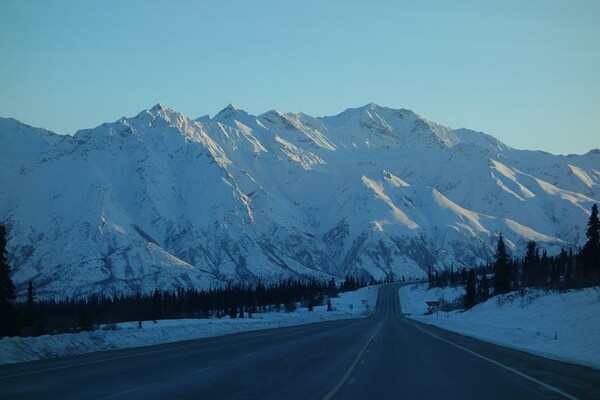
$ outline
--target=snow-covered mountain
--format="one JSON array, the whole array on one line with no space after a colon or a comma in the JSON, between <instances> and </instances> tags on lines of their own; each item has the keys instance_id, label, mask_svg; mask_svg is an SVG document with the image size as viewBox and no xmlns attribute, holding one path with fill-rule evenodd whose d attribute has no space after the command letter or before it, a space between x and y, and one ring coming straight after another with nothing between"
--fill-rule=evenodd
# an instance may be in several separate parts
<instances>
[{"instance_id":1,"label":"snow-covered mountain","mask_svg":"<svg viewBox=\"0 0 600 400\"><path fill-rule=\"evenodd\" d=\"M499 233L503 233L515 255L522 254L526 240L535 240L550 252L583 244L586 223L593 202L600 202L600 149L581 155L558 156L538 151L518 151L483 133L440 126L408 110L395 110L372 104L347 110L336 116L315 118L304 114L270 111L256 117L230 104L212 118L205 116L194 120L160 104L135 116L78 132L73 136L62 136L9 119L0 119L0 220L9 231L8 255L20 293L32 279L40 296L55 297L193 287L205 288L231 282L271 281L290 276L340 277L349 274L371 274L378 279L392 272L397 276L422 277L429 266L436 268L471 266L490 260Z\"/></svg>"}]
</instances>

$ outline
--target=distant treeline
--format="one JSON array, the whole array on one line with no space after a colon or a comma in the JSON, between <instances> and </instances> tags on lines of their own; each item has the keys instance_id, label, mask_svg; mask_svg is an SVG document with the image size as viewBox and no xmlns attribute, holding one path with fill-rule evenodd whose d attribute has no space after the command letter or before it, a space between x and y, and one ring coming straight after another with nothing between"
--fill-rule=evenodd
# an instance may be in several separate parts
<instances>
[{"instance_id":1,"label":"distant treeline","mask_svg":"<svg viewBox=\"0 0 600 400\"><path fill-rule=\"evenodd\" d=\"M571 249L567 252L564 248L557 256L548 256L544 249L541 253L536 241L528 241L524 257L520 259L509 257L503 237L499 235L495 256L493 262L470 269L464 268L457 270L452 267L448 270L440 272L430 270L428 274L429 288L464 285L466 290L462 305L466 308L470 308L481 302L485 301L491 296L528 288L564 290L596 286L600 286L600 225L597 205L594 204L587 227L586 235L588 239L585 245L575 253Z\"/></svg>"},{"instance_id":2,"label":"distant treeline","mask_svg":"<svg viewBox=\"0 0 600 400\"><path fill-rule=\"evenodd\" d=\"M51 333L71 333L96 330L102 324L107 330L114 324L127 321L138 321L142 327L142 321L166 319L193 318L252 318L253 314L272 310L286 312L294 311L298 305L307 307L311 312L314 306L328 304L328 310L331 310L330 298L337 296L339 292L355 290L368 284L381 283L372 279L368 281L349 276L338 285L333 278L326 282L313 279L288 279L279 283L267 285L261 282L253 286L247 285L229 285L225 287L207 290L185 289L181 288L175 291L156 291L146 294L122 295L116 297L93 295L86 298L36 301L34 284L29 282L27 302L13 302L7 313L3 316L2 336L35 336Z\"/></svg>"}]
</instances>

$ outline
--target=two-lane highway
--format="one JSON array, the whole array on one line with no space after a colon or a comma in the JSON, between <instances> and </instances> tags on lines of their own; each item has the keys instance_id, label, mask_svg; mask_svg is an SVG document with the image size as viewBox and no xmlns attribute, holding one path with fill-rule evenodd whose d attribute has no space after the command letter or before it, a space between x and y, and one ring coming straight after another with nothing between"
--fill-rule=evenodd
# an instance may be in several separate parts
<instances>
[{"instance_id":1,"label":"two-lane highway","mask_svg":"<svg viewBox=\"0 0 600 400\"><path fill-rule=\"evenodd\" d=\"M142 348L130 349L0 367L0 399L150 399L154 398L187 399L395 399L481 398L496 399L600 398L600 371L552 361L496 346L415 323L402 317L398 296L399 283L381 287L375 311L370 318L337 321L239 334Z\"/></svg>"},{"instance_id":2,"label":"two-lane highway","mask_svg":"<svg viewBox=\"0 0 600 400\"><path fill-rule=\"evenodd\" d=\"M497 346L411 321L401 316L398 292L400 285L387 285L381 289L378 307L375 313L376 318L383 319L383 325L347 382L334 394L341 399L382 398L435 399L529 399L570 398L600 398L600 371L557 362Z\"/></svg>"}]
</instances>

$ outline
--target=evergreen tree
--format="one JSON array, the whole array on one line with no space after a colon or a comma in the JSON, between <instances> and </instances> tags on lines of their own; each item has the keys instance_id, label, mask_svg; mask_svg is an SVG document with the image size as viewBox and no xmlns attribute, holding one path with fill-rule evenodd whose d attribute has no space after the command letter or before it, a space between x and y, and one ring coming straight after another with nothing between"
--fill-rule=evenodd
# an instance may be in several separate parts
<instances>
[{"instance_id":1,"label":"evergreen tree","mask_svg":"<svg viewBox=\"0 0 600 400\"><path fill-rule=\"evenodd\" d=\"M533 287L534 283L536 272L538 257L538 253L535 241L529 241L527 244L526 254L523 260L522 285L524 287Z\"/></svg>"},{"instance_id":2,"label":"evergreen tree","mask_svg":"<svg viewBox=\"0 0 600 400\"><path fill-rule=\"evenodd\" d=\"M16 316L14 304L13 304L16 298L16 290L11 277L11 270L7 260L6 249L7 242L6 235L6 231L4 226L0 226L0 337L14 333L16 326Z\"/></svg>"},{"instance_id":3,"label":"evergreen tree","mask_svg":"<svg viewBox=\"0 0 600 400\"><path fill-rule=\"evenodd\" d=\"M308 311L311 312L314 310L314 299L311 294L311 296L309 298L307 306Z\"/></svg>"},{"instance_id":4,"label":"evergreen tree","mask_svg":"<svg viewBox=\"0 0 600 400\"><path fill-rule=\"evenodd\" d=\"M600 272L600 223L598 213L598 208L596 204L593 204L591 214L587 226L586 235L588 239L582 251L582 260L584 277L587 281L583 284L589 285L590 284L595 284Z\"/></svg>"},{"instance_id":5,"label":"evergreen tree","mask_svg":"<svg viewBox=\"0 0 600 400\"><path fill-rule=\"evenodd\" d=\"M470 309L475 305L476 299L476 277L475 270L471 269L468 274L466 282L465 290L466 292L464 298L464 305L466 309Z\"/></svg>"},{"instance_id":6,"label":"evergreen tree","mask_svg":"<svg viewBox=\"0 0 600 400\"><path fill-rule=\"evenodd\" d=\"M431 288L435 287L434 275L433 274L431 264L428 269L427 275L428 277L428 289L433 289Z\"/></svg>"},{"instance_id":7,"label":"evergreen tree","mask_svg":"<svg viewBox=\"0 0 600 400\"><path fill-rule=\"evenodd\" d=\"M26 325L33 326L35 325L35 312L34 308L35 298L35 294L32 281L29 281L27 291L27 297L26 320Z\"/></svg>"},{"instance_id":8,"label":"evergreen tree","mask_svg":"<svg viewBox=\"0 0 600 400\"><path fill-rule=\"evenodd\" d=\"M496 294L508 293L510 290L510 262L502 234L500 234L495 255L494 268L494 289Z\"/></svg>"},{"instance_id":9,"label":"evergreen tree","mask_svg":"<svg viewBox=\"0 0 600 400\"><path fill-rule=\"evenodd\" d=\"M94 331L95 329L91 313L89 310L89 308L84 306L83 310L80 315L79 319L78 326L81 331Z\"/></svg>"},{"instance_id":10,"label":"evergreen tree","mask_svg":"<svg viewBox=\"0 0 600 400\"><path fill-rule=\"evenodd\" d=\"M460 283L462 284L466 284L468 278L468 274L466 269L467 268L463 267L460 274Z\"/></svg>"},{"instance_id":11,"label":"evergreen tree","mask_svg":"<svg viewBox=\"0 0 600 400\"><path fill-rule=\"evenodd\" d=\"M565 282L570 283L574 280L575 275L576 263L576 258L573 252L573 248L570 248L568 253L566 265L565 270Z\"/></svg>"},{"instance_id":12,"label":"evergreen tree","mask_svg":"<svg viewBox=\"0 0 600 400\"><path fill-rule=\"evenodd\" d=\"M556 272L558 276L558 281L560 281L560 276L566 275L567 271L568 263L568 255L565 249L563 248L562 248L557 260L557 270Z\"/></svg>"},{"instance_id":13,"label":"evergreen tree","mask_svg":"<svg viewBox=\"0 0 600 400\"><path fill-rule=\"evenodd\" d=\"M554 265L551 267L551 271L550 282L552 288L556 288L559 286L560 280L560 270L558 265Z\"/></svg>"},{"instance_id":14,"label":"evergreen tree","mask_svg":"<svg viewBox=\"0 0 600 400\"><path fill-rule=\"evenodd\" d=\"M517 290L520 284L519 277L519 270L520 266L519 262L515 260L511 260L510 262L509 260L509 288L512 288L512 290Z\"/></svg>"},{"instance_id":15,"label":"evergreen tree","mask_svg":"<svg viewBox=\"0 0 600 400\"><path fill-rule=\"evenodd\" d=\"M337 289L336 285L335 280L334 278L331 278L328 283L327 288L327 295L330 297L337 295ZM371 279L370 282L373 282L373 278L371 275ZM369 283L372 284L374 283Z\"/></svg>"},{"instance_id":16,"label":"evergreen tree","mask_svg":"<svg viewBox=\"0 0 600 400\"><path fill-rule=\"evenodd\" d=\"M489 298L489 282L488 282L486 273L484 271L481 282L481 289L482 287L481 293L482 297L482 301L487 301Z\"/></svg>"},{"instance_id":17,"label":"evergreen tree","mask_svg":"<svg viewBox=\"0 0 600 400\"><path fill-rule=\"evenodd\" d=\"M151 319L156 320L160 319L163 317L162 312L162 307L163 299L158 289L155 289L155 290L152 296L152 300Z\"/></svg>"},{"instance_id":18,"label":"evergreen tree","mask_svg":"<svg viewBox=\"0 0 600 400\"><path fill-rule=\"evenodd\" d=\"M29 281L28 285L27 294L27 306L29 309L33 308L33 305L35 301L35 294L32 281Z\"/></svg>"},{"instance_id":19,"label":"evergreen tree","mask_svg":"<svg viewBox=\"0 0 600 400\"><path fill-rule=\"evenodd\" d=\"M456 282L453 265L452 263L450 270L450 286L454 287L456 286Z\"/></svg>"},{"instance_id":20,"label":"evergreen tree","mask_svg":"<svg viewBox=\"0 0 600 400\"><path fill-rule=\"evenodd\" d=\"M551 272L551 267L549 257L545 248L542 253L542 257L540 258L536 272L535 281L535 286L540 287L547 288Z\"/></svg>"}]
</instances>

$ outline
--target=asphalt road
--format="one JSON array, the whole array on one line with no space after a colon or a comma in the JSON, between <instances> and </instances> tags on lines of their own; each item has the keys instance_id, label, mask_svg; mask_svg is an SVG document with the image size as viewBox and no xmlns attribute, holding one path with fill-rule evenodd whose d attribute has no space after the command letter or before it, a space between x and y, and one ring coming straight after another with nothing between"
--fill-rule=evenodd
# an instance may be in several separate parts
<instances>
[{"instance_id":1,"label":"asphalt road","mask_svg":"<svg viewBox=\"0 0 600 400\"><path fill-rule=\"evenodd\" d=\"M600 399L600 371L553 361L471 339L410 321L401 316L398 297L398 284L382 287L373 315L369 318L338 321L253 332L157 346L107 352L0 367L0 398L15 399L470 399L558 399L563 398Z\"/></svg>"}]
</instances>

